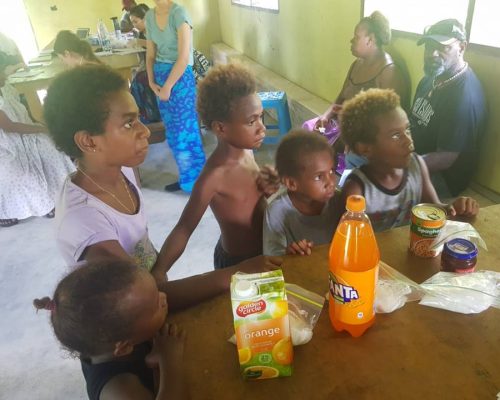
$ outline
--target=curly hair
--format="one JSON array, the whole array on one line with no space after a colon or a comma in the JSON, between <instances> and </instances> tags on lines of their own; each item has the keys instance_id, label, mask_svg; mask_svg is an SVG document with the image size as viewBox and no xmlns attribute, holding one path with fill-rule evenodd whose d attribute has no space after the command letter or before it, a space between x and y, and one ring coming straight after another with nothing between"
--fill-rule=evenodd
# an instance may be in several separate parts
<instances>
[{"instance_id":1,"label":"curly hair","mask_svg":"<svg viewBox=\"0 0 500 400\"><path fill-rule=\"evenodd\" d=\"M109 114L109 107L108 100L114 94L122 90L128 90L126 81L116 72L104 65L85 65L67 71L57 76L49 88L44 103L44 117L51 135L57 147L70 157L79 158L83 155L74 140L74 135L79 131L86 131L93 135L102 135L104 131L104 126Z\"/></svg>"},{"instance_id":2,"label":"curly hair","mask_svg":"<svg viewBox=\"0 0 500 400\"><path fill-rule=\"evenodd\" d=\"M123 300L128 291L136 281L141 271L137 266L124 261L107 260L88 264L72 272L60 281L53 295L53 299L46 297L32 301L37 309L51 309L51 322L57 339L71 352L77 355L87 356L95 356L112 351L116 342L127 339L131 336L135 321L140 314L140 310L130 310L131 307L124 307Z\"/></svg>"},{"instance_id":3,"label":"curly hair","mask_svg":"<svg viewBox=\"0 0 500 400\"><path fill-rule=\"evenodd\" d=\"M276 168L280 177L297 177L303 169L303 161L305 157L321 152L328 152L334 160L334 153L332 148L325 137L315 132L309 132L303 129L293 129L281 140L276 151L275 160Z\"/></svg>"},{"instance_id":4,"label":"curly hair","mask_svg":"<svg viewBox=\"0 0 500 400\"><path fill-rule=\"evenodd\" d=\"M384 45L388 45L391 40L391 30L390 25L388 20L382 13L378 11L374 11L370 16L362 18L358 24L364 24L367 28L368 34L374 34L378 47L380 48Z\"/></svg>"},{"instance_id":5,"label":"curly hair","mask_svg":"<svg viewBox=\"0 0 500 400\"><path fill-rule=\"evenodd\" d=\"M62 55L65 51L69 51L77 54L83 57L84 60L89 61L95 63L102 63L95 55L90 45L87 41L82 40L74 33L68 30L64 30L59 32L58 31L53 47L53 54L58 55Z\"/></svg>"},{"instance_id":6,"label":"curly hair","mask_svg":"<svg viewBox=\"0 0 500 400\"><path fill-rule=\"evenodd\" d=\"M374 143L378 132L374 123L374 119L380 115L400 107L400 97L393 89L383 89L373 88L366 91L362 91L353 98L344 103L341 118L341 137L344 143L354 150L356 143Z\"/></svg>"},{"instance_id":7,"label":"curly hair","mask_svg":"<svg viewBox=\"0 0 500 400\"><path fill-rule=\"evenodd\" d=\"M255 78L252 73L242 66L236 64L222 65L211 68L206 76L200 82L198 86L197 110L202 121L209 129L214 121L226 121L230 120L235 101L241 98L252 94L256 92L256 83Z\"/></svg>"}]
</instances>

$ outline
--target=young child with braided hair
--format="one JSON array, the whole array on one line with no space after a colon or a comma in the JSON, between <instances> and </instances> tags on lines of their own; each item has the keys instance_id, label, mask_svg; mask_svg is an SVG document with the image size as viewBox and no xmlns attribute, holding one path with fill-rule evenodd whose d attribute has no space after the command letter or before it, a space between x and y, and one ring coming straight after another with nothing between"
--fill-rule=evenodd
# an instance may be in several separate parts
<instances>
[{"instance_id":1,"label":"young child with braided hair","mask_svg":"<svg viewBox=\"0 0 500 400\"><path fill-rule=\"evenodd\" d=\"M185 332L177 326L166 322L168 308L166 295L158 290L154 279L147 271L125 261L108 260L88 264L85 268L76 269L60 281L51 299L47 297L34 300L34 307L50 311L50 319L57 339L71 352L79 357L90 400L127 399L181 399L187 397L183 373Z\"/></svg>"}]
</instances>

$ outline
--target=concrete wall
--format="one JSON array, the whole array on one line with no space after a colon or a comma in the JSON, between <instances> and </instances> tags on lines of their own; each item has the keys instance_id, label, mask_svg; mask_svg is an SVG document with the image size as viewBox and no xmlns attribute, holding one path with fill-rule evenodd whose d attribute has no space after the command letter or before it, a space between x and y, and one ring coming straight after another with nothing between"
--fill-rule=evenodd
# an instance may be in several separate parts
<instances>
[{"instance_id":1,"label":"concrete wall","mask_svg":"<svg viewBox=\"0 0 500 400\"><path fill-rule=\"evenodd\" d=\"M240 51L258 63L318 96L332 102L340 90L349 66L354 61L348 46L355 26L361 15L361 0L280 0L280 12L276 13L231 5L230 0L218 0L221 25L221 33L223 42ZM491 112L488 131L483 144L482 156L476 182L500 195L500 113L495 113L500 107L500 51L493 52L472 46L466 53L466 57L483 83ZM388 50L396 60L403 60L407 67L412 83L413 92L422 75L423 49L416 46L416 39L408 35L396 33L392 43Z\"/></svg>"}]
</instances>

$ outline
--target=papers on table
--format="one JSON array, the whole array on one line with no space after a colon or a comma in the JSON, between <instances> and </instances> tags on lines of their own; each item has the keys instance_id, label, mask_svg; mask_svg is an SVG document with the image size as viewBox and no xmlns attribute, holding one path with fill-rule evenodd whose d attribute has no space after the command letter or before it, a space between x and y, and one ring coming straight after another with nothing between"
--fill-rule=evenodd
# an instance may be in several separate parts
<instances>
[{"instance_id":1,"label":"papers on table","mask_svg":"<svg viewBox=\"0 0 500 400\"><path fill-rule=\"evenodd\" d=\"M9 78L18 79L23 79L35 76L43 72L43 69L40 69L36 68L38 69L20 70L19 70L10 76Z\"/></svg>"}]
</instances>

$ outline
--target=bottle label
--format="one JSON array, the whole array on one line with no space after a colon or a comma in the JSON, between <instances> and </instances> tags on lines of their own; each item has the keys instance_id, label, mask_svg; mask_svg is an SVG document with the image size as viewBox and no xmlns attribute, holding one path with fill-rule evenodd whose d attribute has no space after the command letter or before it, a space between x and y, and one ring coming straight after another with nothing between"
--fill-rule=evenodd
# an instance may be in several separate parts
<instances>
[{"instance_id":1,"label":"bottle label","mask_svg":"<svg viewBox=\"0 0 500 400\"><path fill-rule=\"evenodd\" d=\"M378 265L370 270L359 272L348 271L340 269L336 271L336 274L329 272L329 285L330 297L333 299L335 319L347 324L362 324L370 321L374 315L374 302L376 282L378 274Z\"/></svg>"}]
</instances>

